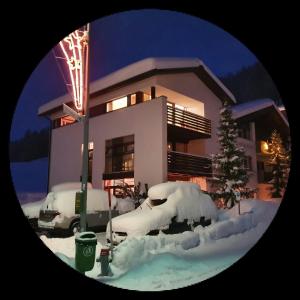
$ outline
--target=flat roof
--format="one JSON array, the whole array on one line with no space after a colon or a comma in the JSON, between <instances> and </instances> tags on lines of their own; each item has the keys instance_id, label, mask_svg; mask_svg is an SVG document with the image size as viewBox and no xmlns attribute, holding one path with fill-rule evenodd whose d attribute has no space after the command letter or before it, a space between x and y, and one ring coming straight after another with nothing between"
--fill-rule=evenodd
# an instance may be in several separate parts
<instances>
[{"instance_id":1,"label":"flat roof","mask_svg":"<svg viewBox=\"0 0 300 300\"><path fill-rule=\"evenodd\" d=\"M91 97L96 96L107 91L112 88L117 88L123 85L127 85L131 83L154 75L166 73L194 72L214 93L222 101L228 100L232 103L236 103L236 100L234 96L200 59L196 58L172 58L168 57L166 58L148 58L138 61L111 73L95 81L91 82L90 87L90 93ZM47 103L39 107L38 111L38 115L45 115L70 100L70 95L66 94Z\"/></svg>"}]
</instances>

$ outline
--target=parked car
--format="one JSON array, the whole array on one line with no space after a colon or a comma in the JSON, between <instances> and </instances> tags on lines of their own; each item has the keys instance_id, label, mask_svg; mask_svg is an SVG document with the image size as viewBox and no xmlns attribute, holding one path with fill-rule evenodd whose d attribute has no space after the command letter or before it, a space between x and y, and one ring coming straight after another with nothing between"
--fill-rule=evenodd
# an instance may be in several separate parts
<instances>
[{"instance_id":1,"label":"parked car","mask_svg":"<svg viewBox=\"0 0 300 300\"><path fill-rule=\"evenodd\" d=\"M25 216L26 216L31 226L35 229L37 229L38 225L39 212L42 204L43 204L46 198L43 199L39 201L31 202L22 205L21 207Z\"/></svg>"},{"instance_id":2,"label":"parked car","mask_svg":"<svg viewBox=\"0 0 300 300\"><path fill-rule=\"evenodd\" d=\"M80 230L80 215L75 213L75 200L77 189L66 190L58 188L55 192L48 193L46 199L42 205L39 213L38 226L40 230L45 230L55 232L73 233ZM98 189L89 188L87 194L87 225L88 229L100 230L105 229L106 225L109 220L109 213L108 192ZM112 204L112 216L117 216L118 214L116 197L112 196L111 198Z\"/></svg>"},{"instance_id":3,"label":"parked car","mask_svg":"<svg viewBox=\"0 0 300 300\"><path fill-rule=\"evenodd\" d=\"M190 230L199 225L206 226L217 219L217 209L213 201L209 195L201 191L200 187L196 184L188 182L168 182L156 185L150 188L148 192L148 198L134 211L112 218L112 235L113 243L117 244L123 241L128 237L133 236L156 235L161 231L165 233L178 233ZM107 224L106 235L107 241L110 242L110 223Z\"/></svg>"}]
</instances>

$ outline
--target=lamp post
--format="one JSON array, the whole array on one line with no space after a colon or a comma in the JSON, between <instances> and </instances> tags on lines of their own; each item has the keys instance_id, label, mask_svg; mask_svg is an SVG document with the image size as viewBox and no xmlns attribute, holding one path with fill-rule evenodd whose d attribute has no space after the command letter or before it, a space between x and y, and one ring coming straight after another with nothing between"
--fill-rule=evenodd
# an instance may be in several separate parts
<instances>
[{"instance_id":1,"label":"lamp post","mask_svg":"<svg viewBox=\"0 0 300 300\"><path fill-rule=\"evenodd\" d=\"M82 64L83 64L82 71L83 69L83 115L84 113L83 122L83 142L82 165L82 173L81 188L82 196L81 194L80 213L80 231L82 232L86 231L86 226L87 222L86 218L87 202L87 195L88 173L88 155L89 133L89 47L89 40L90 24L86 24L86 37L82 40L83 54Z\"/></svg>"},{"instance_id":2,"label":"lamp post","mask_svg":"<svg viewBox=\"0 0 300 300\"><path fill-rule=\"evenodd\" d=\"M71 91L74 101L74 105L77 111L73 109L65 104L63 104L63 112L68 115L70 115L77 121L83 123L83 140L82 163L81 185L80 198L80 231L82 232L86 231L87 217L86 219L87 199L88 169L88 156L89 134L89 65L90 47L89 43L90 25L89 23L83 27L83 30L76 30L70 34L59 43L60 46L68 67L70 81Z\"/></svg>"}]
</instances>

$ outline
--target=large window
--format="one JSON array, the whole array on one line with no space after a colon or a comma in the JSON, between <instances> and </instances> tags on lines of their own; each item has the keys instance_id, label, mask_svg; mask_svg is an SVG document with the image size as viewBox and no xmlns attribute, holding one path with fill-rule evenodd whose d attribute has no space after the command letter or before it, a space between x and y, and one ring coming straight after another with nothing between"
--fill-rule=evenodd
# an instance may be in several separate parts
<instances>
[{"instance_id":1,"label":"large window","mask_svg":"<svg viewBox=\"0 0 300 300\"><path fill-rule=\"evenodd\" d=\"M127 97L123 97L118 99L117 99L107 103L107 112L108 112L120 109L126 107L127 107Z\"/></svg>"},{"instance_id":2,"label":"large window","mask_svg":"<svg viewBox=\"0 0 300 300\"><path fill-rule=\"evenodd\" d=\"M134 170L134 134L129 136L121 137L106 141L105 164L105 173L122 172L128 172Z\"/></svg>"}]
</instances>

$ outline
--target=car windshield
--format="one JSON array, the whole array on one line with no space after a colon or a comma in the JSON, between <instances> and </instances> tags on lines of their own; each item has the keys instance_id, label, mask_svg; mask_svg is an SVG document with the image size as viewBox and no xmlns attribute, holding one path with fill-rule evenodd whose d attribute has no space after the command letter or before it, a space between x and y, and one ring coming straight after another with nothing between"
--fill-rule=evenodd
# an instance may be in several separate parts
<instances>
[{"instance_id":1,"label":"car windshield","mask_svg":"<svg viewBox=\"0 0 300 300\"><path fill-rule=\"evenodd\" d=\"M166 197L165 199L150 199L150 203L152 207L155 206L161 205L162 204L166 202L167 201Z\"/></svg>"}]
</instances>

